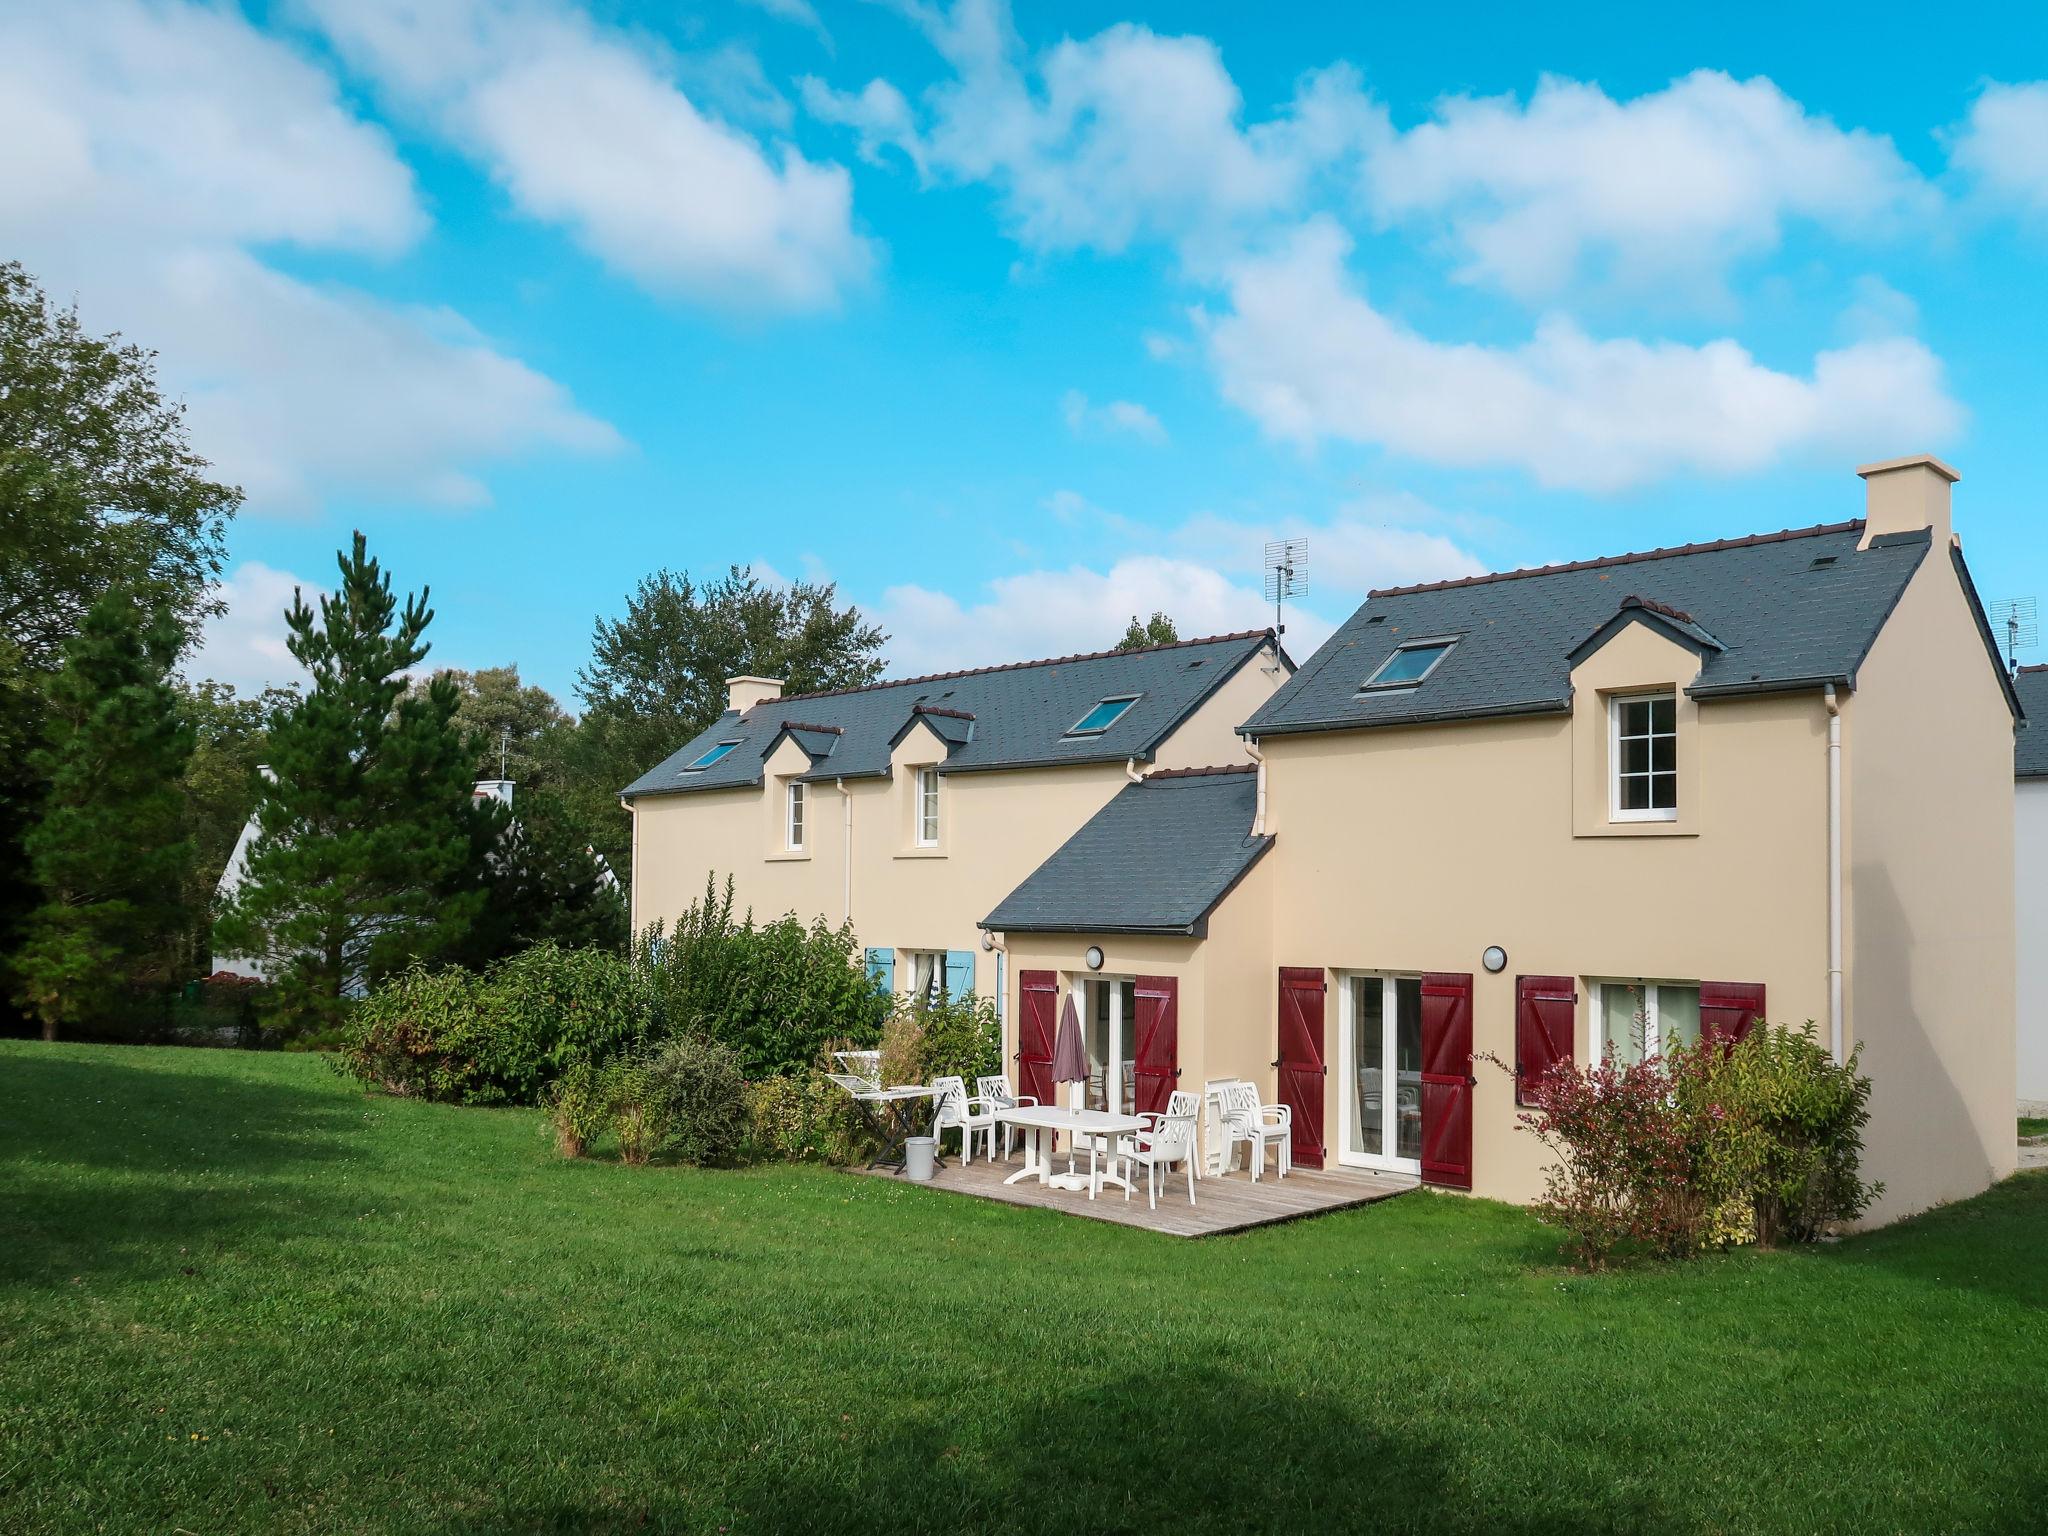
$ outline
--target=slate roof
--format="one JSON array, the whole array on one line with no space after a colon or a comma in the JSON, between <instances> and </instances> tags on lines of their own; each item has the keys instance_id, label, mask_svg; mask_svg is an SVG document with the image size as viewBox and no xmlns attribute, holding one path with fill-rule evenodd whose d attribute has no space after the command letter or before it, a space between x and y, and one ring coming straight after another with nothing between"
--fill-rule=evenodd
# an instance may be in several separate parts
<instances>
[{"instance_id":1,"label":"slate roof","mask_svg":"<svg viewBox=\"0 0 2048 1536\"><path fill-rule=\"evenodd\" d=\"M1624 622L1647 622L1702 655L1692 695L1703 698L1839 683L1853 688L1858 667L1932 544L1928 531L1882 536L1859 552L1863 523L1856 521L1418 586L1378 590L1240 730L1251 736L1569 710L1571 657ZM1417 687L1360 692L1361 685L1402 643L1447 636L1458 641Z\"/></svg>"},{"instance_id":2,"label":"slate roof","mask_svg":"<svg viewBox=\"0 0 2048 1536\"><path fill-rule=\"evenodd\" d=\"M1160 771L1122 790L981 921L981 927L1001 932L1150 933L1205 937L1208 916L1273 842L1272 835L1251 836L1257 793L1257 769L1246 767Z\"/></svg>"},{"instance_id":3,"label":"slate roof","mask_svg":"<svg viewBox=\"0 0 2048 1536\"><path fill-rule=\"evenodd\" d=\"M2027 779L2048 777L2048 665L2020 667L2012 678L2027 719L2016 732L2015 778Z\"/></svg>"},{"instance_id":4,"label":"slate roof","mask_svg":"<svg viewBox=\"0 0 2048 1536\"><path fill-rule=\"evenodd\" d=\"M1292 670L1271 631L1259 630L1126 651L1098 652L885 682L858 689L786 697L757 704L742 714L731 711L621 792L627 798L759 785L765 760L786 733L810 754L813 766L799 778L822 780L886 775L893 744L920 721L948 744L942 771L954 772L1150 758L1164 740L1228 678L1270 646ZM1104 698L1136 694L1136 702L1104 732L1081 737L1066 734L1090 708ZM718 763L694 772L687 766L725 740L739 744Z\"/></svg>"}]
</instances>

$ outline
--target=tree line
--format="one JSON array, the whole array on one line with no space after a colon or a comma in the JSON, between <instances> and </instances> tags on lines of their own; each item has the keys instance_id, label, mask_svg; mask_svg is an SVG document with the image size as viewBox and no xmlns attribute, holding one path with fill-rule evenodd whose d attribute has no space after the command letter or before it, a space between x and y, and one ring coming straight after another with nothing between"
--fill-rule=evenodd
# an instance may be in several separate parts
<instances>
[{"instance_id":1,"label":"tree line","mask_svg":"<svg viewBox=\"0 0 2048 1536\"><path fill-rule=\"evenodd\" d=\"M317 1031L376 980L420 959L481 966L535 943L624 947L631 846L619 790L709 726L725 708L725 679L742 673L780 677L790 694L860 686L880 679L887 636L825 581L770 586L739 565L708 581L665 569L638 581L619 617L597 617L573 712L510 665L431 671L429 588L402 596L359 532L338 557L333 593L310 605L299 593L277 622L307 681L249 694L181 671L219 600L227 528L243 501L189 445L182 408L159 390L153 352L84 330L74 307L55 306L19 264L0 263L0 980L15 1029L99 1032L135 1002L162 999L207 973L216 954L256 957L275 981L274 1011ZM1170 618L1132 619L1120 649L1176 639ZM257 833L231 899L215 893L253 814ZM475 781L514 782L512 807L470 793Z\"/></svg>"}]
</instances>

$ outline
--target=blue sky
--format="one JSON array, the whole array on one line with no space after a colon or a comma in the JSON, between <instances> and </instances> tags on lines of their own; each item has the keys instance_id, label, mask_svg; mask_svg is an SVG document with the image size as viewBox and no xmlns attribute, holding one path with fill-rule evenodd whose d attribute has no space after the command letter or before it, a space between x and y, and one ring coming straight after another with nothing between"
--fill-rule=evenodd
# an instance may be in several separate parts
<instances>
[{"instance_id":1,"label":"blue sky","mask_svg":"<svg viewBox=\"0 0 2048 1536\"><path fill-rule=\"evenodd\" d=\"M1132 611L1166 607L1188 632L1259 624L1258 546L1281 533L1311 540L1310 588L1289 637L1302 655L1373 586L1843 518L1860 512L1859 461L1933 449L1961 468L1956 521L1985 595L2048 594L2037 472L2048 376L2048 27L2036 12L1860 7L1853 32L1782 6L1696 8L1642 28L1640 7L1327 7L830 4L791 0L688 6L304 0L255 5L0 2L0 244L101 326L156 346L200 448L251 497L231 533L230 609L190 668L245 684L291 676L278 614L295 582L318 585L354 526L408 586L432 584L437 663L513 663L569 702L593 621L656 567L826 575L890 629L897 673L1107 645Z\"/></svg>"}]
</instances>

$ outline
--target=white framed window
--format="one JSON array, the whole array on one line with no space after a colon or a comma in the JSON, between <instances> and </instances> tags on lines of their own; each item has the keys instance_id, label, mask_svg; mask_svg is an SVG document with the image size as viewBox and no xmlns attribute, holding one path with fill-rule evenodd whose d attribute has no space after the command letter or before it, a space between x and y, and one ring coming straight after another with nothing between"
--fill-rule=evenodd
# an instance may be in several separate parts
<instances>
[{"instance_id":1,"label":"white framed window","mask_svg":"<svg viewBox=\"0 0 2048 1536\"><path fill-rule=\"evenodd\" d=\"M1419 1173L1421 1165L1422 1093L1422 1007L1420 978L1412 975L1348 974L1338 977L1339 1140L1336 1159L1342 1165Z\"/></svg>"},{"instance_id":2,"label":"white framed window","mask_svg":"<svg viewBox=\"0 0 2048 1536\"><path fill-rule=\"evenodd\" d=\"M1456 643L1455 636L1406 641L1387 657L1361 685L1361 691L1416 687L1440 664Z\"/></svg>"},{"instance_id":3,"label":"white framed window","mask_svg":"<svg viewBox=\"0 0 2048 1536\"><path fill-rule=\"evenodd\" d=\"M1097 735L1106 731L1137 701L1138 695L1106 697L1091 707L1065 734L1069 736Z\"/></svg>"},{"instance_id":4,"label":"white framed window","mask_svg":"<svg viewBox=\"0 0 2048 1536\"><path fill-rule=\"evenodd\" d=\"M786 785L786 808L785 847L791 851L802 851L805 846L805 819L807 795L807 785L801 781L792 781Z\"/></svg>"},{"instance_id":5,"label":"white framed window","mask_svg":"<svg viewBox=\"0 0 2048 1536\"><path fill-rule=\"evenodd\" d=\"M933 848L939 845L939 773L935 766L918 768L915 787L915 845L921 848Z\"/></svg>"},{"instance_id":6,"label":"white framed window","mask_svg":"<svg viewBox=\"0 0 2048 1536\"><path fill-rule=\"evenodd\" d=\"M905 951L904 956L908 963L910 985L908 991L911 999L928 1003L942 1001L947 994L946 955L944 951Z\"/></svg>"},{"instance_id":7,"label":"white framed window","mask_svg":"<svg viewBox=\"0 0 2048 1536\"><path fill-rule=\"evenodd\" d=\"M1678 815L1676 704L1675 691L1621 695L1610 698L1610 820L1617 821L1674 821Z\"/></svg>"},{"instance_id":8,"label":"white framed window","mask_svg":"<svg viewBox=\"0 0 2048 1536\"><path fill-rule=\"evenodd\" d=\"M1676 1043L1697 1044L1700 1033L1700 986L1695 983L1608 980L1592 982L1590 1060L1625 1064L1661 1054Z\"/></svg>"}]
</instances>

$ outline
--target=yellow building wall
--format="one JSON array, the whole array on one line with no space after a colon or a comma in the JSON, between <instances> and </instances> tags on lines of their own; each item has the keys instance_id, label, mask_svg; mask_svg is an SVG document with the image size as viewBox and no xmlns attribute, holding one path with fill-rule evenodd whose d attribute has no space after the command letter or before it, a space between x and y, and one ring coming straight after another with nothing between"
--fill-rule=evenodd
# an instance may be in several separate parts
<instances>
[{"instance_id":1,"label":"yellow building wall","mask_svg":"<svg viewBox=\"0 0 2048 1536\"><path fill-rule=\"evenodd\" d=\"M1515 978L1518 974L1578 977L1577 1059L1588 1060L1592 1038L1587 978L1764 982L1773 1019L1826 1018L1826 721L1817 692L1702 704L1680 744L1696 757L1691 800L1676 831L1658 825L1640 835L1574 834L1575 800L1582 795L1584 718L1553 716L1268 738L1261 746L1268 761L1272 958L1263 982L1265 1044L1275 1042L1277 966L1308 966L1336 971L1473 974L1475 1052L1513 1063ZM1512 1078L1484 1061L1474 1067L1474 1193L1521 1202L1540 1194L1543 1157L1532 1136L1517 1129ZM1581 670L1574 714L1606 708L1594 685L1636 687L1696 669L1696 658L1648 632L1626 631ZM1337 1161L1341 1047L1333 985L1326 1021L1326 1139ZM1489 976L1480 959L1489 944L1507 950L1506 971Z\"/></svg>"},{"instance_id":2,"label":"yellow building wall","mask_svg":"<svg viewBox=\"0 0 2048 1536\"><path fill-rule=\"evenodd\" d=\"M1845 716L1845 780L1847 789L1848 1027L1873 1084L1865 1173L1888 1186L1868 1220L1878 1223L1978 1191L2015 1169L2015 965L2013 739L2011 714L1946 549L1936 546L1920 568L1866 660Z\"/></svg>"},{"instance_id":3,"label":"yellow building wall","mask_svg":"<svg viewBox=\"0 0 2048 1536\"><path fill-rule=\"evenodd\" d=\"M659 920L671 922L704 891L707 876L734 876L736 903L764 920L788 913L837 923L850 916L862 946L897 949L963 951L974 954L977 989L988 996L995 991L994 959L980 948L979 920L1130 781L1121 762L941 774L939 848L916 848L913 833L915 767L943 759L943 743L920 725L892 753L892 777L845 780L810 784L806 851L795 855L782 848L782 774L805 772L809 762L794 742L784 741L765 764L763 786L645 797L634 802L633 931ZM1285 680L1263 668L1271 653L1249 660L1160 745L1160 766L1202 766L1246 760L1234 728Z\"/></svg>"}]
</instances>

